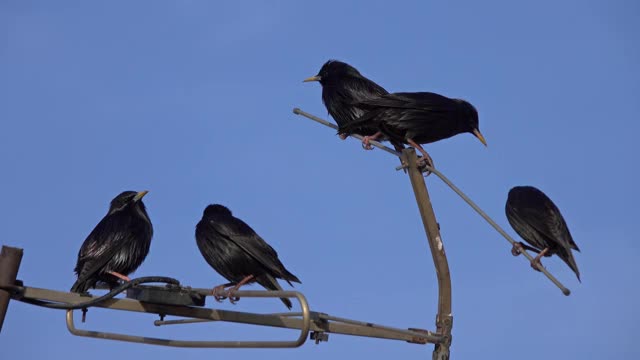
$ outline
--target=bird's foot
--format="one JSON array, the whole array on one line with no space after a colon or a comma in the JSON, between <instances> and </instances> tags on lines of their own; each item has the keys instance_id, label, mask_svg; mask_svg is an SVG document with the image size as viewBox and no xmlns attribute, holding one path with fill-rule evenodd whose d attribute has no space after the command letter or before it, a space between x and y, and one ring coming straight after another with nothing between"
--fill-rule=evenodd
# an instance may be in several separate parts
<instances>
[{"instance_id":1,"label":"bird's foot","mask_svg":"<svg viewBox=\"0 0 640 360\"><path fill-rule=\"evenodd\" d=\"M339 133L339 137L341 140L345 140L348 136L348 135L341 133L340 135Z\"/></svg>"},{"instance_id":2,"label":"bird's foot","mask_svg":"<svg viewBox=\"0 0 640 360\"><path fill-rule=\"evenodd\" d=\"M543 266L541 263L540 258L536 257L537 258L533 258L535 259L531 261L531 267L535 270L540 272L541 271L542 271Z\"/></svg>"},{"instance_id":3,"label":"bird's foot","mask_svg":"<svg viewBox=\"0 0 640 360\"><path fill-rule=\"evenodd\" d=\"M432 158L431 157L421 146L411 139L407 139L407 141L410 145L416 149L422 154L422 159L421 157L418 161L418 165L423 168L427 166L433 168L435 168L435 166ZM431 171L424 169L423 172L425 172L427 176L431 174Z\"/></svg>"},{"instance_id":4,"label":"bird's foot","mask_svg":"<svg viewBox=\"0 0 640 360\"><path fill-rule=\"evenodd\" d=\"M531 261L531 265L534 270L538 271L542 271L543 267L541 263L541 258L547 254L548 252L549 254L549 248L545 248Z\"/></svg>"},{"instance_id":5,"label":"bird's foot","mask_svg":"<svg viewBox=\"0 0 640 360\"><path fill-rule=\"evenodd\" d=\"M225 290L225 285L221 285L214 287L212 291L212 294L214 298L217 302L221 302L225 299L227 298L227 293Z\"/></svg>"},{"instance_id":6,"label":"bird's foot","mask_svg":"<svg viewBox=\"0 0 640 360\"><path fill-rule=\"evenodd\" d=\"M248 275L239 282L234 286L227 291L227 296L229 299L230 303L235 304L238 300L239 302L240 298L235 296L234 295L235 291L239 290L241 288L240 287L254 279L254 275Z\"/></svg>"},{"instance_id":7,"label":"bird's foot","mask_svg":"<svg viewBox=\"0 0 640 360\"><path fill-rule=\"evenodd\" d=\"M373 148L370 143L370 140L372 140L372 137L368 136L364 136L363 140L362 141L362 145L363 149L368 150L373 150Z\"/></svg>"},{"instance_id":8,"label":"bird's foot","mask_svg":"<svg viewBox=\"0 0 640 360\"><path fill-rule=\"evenodd\" d=\"M419 162L418 160L418 166L421 171L425 174L425 177L430 175L432 173L431 171L426 169L427 166L433 168L432 164L427 161L427 160L423 158L420 158Z\"/></svg>"},{"instance_id":9,"label":"bird's foot","mask_svg":"<svg viewBox=\"0 0 640 360\"><path fill-rule=\"evenodd\" d=\"M234 296L234 294L237 289L234 288L236 287L229 289L227 292L227 296L229 300L230 303L235 305L240 299L239 297Z\"/></svg>"},{"instance_id":10,"label":"bird's foot","mask_svg":"<svg viewBox=\"0 0 640 360\"><path fill-rule=\"evenodd\" d=\"M511 252L513 256L518 256L524 252L525 251L523 246L521 242L517 242L515 244L514 242Z\"/></svg>"}]
</instances>

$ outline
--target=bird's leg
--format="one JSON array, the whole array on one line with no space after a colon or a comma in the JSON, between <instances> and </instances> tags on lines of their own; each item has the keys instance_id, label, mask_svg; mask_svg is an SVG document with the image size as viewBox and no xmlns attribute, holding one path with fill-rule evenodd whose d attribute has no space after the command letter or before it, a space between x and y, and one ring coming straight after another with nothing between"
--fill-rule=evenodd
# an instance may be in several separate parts
<instances>
[{"instance_id":1,"label":"bird's leg","mask_svg":"<svg viewBox=\"0 0 640 360\"><path fill-rule=\"evenodd\" d=\"M239 297L234 297L233 294L236 291L243 285L250 281L254 278L254 275L248 275L238 283L232 288L227 291L227 295L229 299L229 301L233 304L235 304L235 302L239 301Z\"/></svg>"},{"instance_id":2,"label":"bird's leg","mask_svg":"<svg viewBox=\"0 0 640 360\"><path fill-rule=\"evenodd\" d=\"M541 257L545 256L549 250L549 248L545 248L532 260L531 265L533 269L537 271L541 271L542 266L541 261Z\"/></svg>"},{"instance_id":3,"label":"bird's leg","mask_svg":"<svg viewBox=\"0 0 640 360\"><path fill-rule=\"evenodd\" d=\"M109 271L106 273L108 273L126 282L128 282L132 280L128 277L117 272L113 271Z\"/></svg>"},{"instance_id":4,"label":"bird's leg","mask_svg":"<svg viewBox=\"0 0 640 360\"><path fill-rule=\"evenodd\" d=\"M235 285L236 284L232 282L230 283L222 284L214 287L212 290L212 294L214 298L217 302L221 302L223 300L227 298L225 294L225 288L231 286Z\"/></svg>"},{"instance_id":5,"label":"bird's leg","mask_svg":"<svg viewBox=\"0 0 640 360\"><path fill-rule=\"evenodd\" d=\"M345 140L348 136L348 135L341 133L340 135L339 133L339 137L341 140Z\"/></svg>"},{"instance_id":6,"label":"bird's leg","mask_svg":"<svg viewBox=\"0 0 640 360\"><path fill-rule=\"evenodd\" d=\"M514 256L518 256L526 250L532 251L536 253L540 253L540 250L537 249L527 245L521 242L517 242L516 244L515 242L511 251L512 255Z\"/></svg>"},{"instance_id":7,"label":"bird's leg","mask_svg":"<svg viewBox=\"0 0 640 360\"><path fill-rule=\"evenodd\" d=\"M423 156L422 160L425 164L423 165L427 165L433 168L435 167L432 159L428 153L423 149L421 145L418 144L413 140L409 138L408 137L407 141L410 145L419 151ZM429 171L427 175L431 173Z\"/></svg>"},{"instance_id":8,"label":"bird's leg","mask_svg":"<svg viewBox=\"0 0 640 360\"><path fill-rule=\"evenodd\" d=\"M375 135L369 136L364 136L363 140L362 141L362 147L366 150L373 150L373 148L370 144L369 142L372 140L375 140L383 134L379 131L374 134Z\"/></svg>"}]
</instances>

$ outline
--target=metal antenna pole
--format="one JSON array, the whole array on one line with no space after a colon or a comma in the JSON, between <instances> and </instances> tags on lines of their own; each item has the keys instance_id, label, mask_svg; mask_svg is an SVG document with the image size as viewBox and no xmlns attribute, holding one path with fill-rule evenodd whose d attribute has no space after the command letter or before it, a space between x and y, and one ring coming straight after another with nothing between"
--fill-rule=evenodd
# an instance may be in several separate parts
<instances>
[{"instance_id":1,"label":"metal antenna pole","mask_svg":"<svg viewBox=\"0 0 640 360\"><path fill-rule=\"evenodd\" d=\"M430 249L433 259L436 271L439 292L438 301L438 309L436 320L437 334L443 336L444 342L435 345L432 360L449 360L449 349L451 342L451 334L453 317L452 314L451 281L449 268L443 243L440 234L438 225L423 175L417 164L418 159L415 151L412 147L402 151L402 159L403 163L408 164L408 172L427 237Z\"/></svg>"},{"instance_id":2,"label":"metal antenna pole","mask_svg":"<svg viewBox=\"0 0 640 360\"><path fill-rule=\"evenodd\" d=\"M23 254L23 249L11 247L3 246L0 252L0 285L14 285L17 275ZM11 295L8 291L0 289L0 331L1 333L2 327L11 297Z\"/></svg>"}]
</instances>

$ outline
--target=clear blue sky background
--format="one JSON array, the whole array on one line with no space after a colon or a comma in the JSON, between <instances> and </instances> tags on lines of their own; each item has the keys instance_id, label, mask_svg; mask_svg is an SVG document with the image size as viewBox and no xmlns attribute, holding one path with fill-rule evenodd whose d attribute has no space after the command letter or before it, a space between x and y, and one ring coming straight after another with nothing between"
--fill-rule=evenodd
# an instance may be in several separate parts
<instances>
[{"instance_id":1,"label":"clear blue sky background","mask_svg":"<svg viewBox=\"0 0 640 360\"><path fill-rule=\"evenodd\" d=\"M327 118L318 83L302 84L330 57L347 61L390 91L433 91L470 100L479 109L481 128L490 145L486 149L468 133L427 147L438 167L515 237L504 216L505 196L512 185L531 184L543 189L561 209L582 252L576 255L583 279L582 285L558 258L545 259L545 265L574 292L567 298L522 258L511 257L509 244L434 176L427 178L448 255L453 283L454 335L452 358L533 359L638 359L640 352L633 342L640 330L638 250L638 115L640 111L640 9L634 1L534 1L382 2L307 1L204 2L115 1L110 2L4 1L0 5L0 223L0 242L26 249L19 276L30 286L67 290L74 281L73 269L79 245L106 212L110 199L124 189L151 190L145 200L156 231L150 254L136 275L171 275L192 286L209 287L224 281L203 261L194 241L194 227L207 203L225 203L273 245L288 268L304 281L297 288L306 294L314 310L394 326L434 329L437 290L432 261L407 176L394 170L398 160L378 150L365 153L356 140L339 141L334 131L292 114L294 106ZM4 358L120 359L124 358L189 359L231 356L239 360L262 356L284 359L366 358L430 358L432 346L332 335L329 343L292 350L217 350L175 349L80 338L66 332L63 312L12 303L0 339ZM90 310L87 328L184 339L258 339L295 337L294 332L226 324L208 324L155 328L155 316ZM243 299L238 305L207 303L225 309L264 312L284 310L279 301Z\"/></svg>"}]
</instances>

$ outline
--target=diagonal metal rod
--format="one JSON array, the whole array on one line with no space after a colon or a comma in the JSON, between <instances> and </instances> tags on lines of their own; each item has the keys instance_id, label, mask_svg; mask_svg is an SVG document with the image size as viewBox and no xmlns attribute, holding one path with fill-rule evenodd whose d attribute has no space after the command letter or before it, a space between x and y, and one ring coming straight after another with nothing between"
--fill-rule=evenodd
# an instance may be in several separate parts
<instances>
[{"instance_id":1,"label":"diagonal metal rod","mask_svg":"<svg viewBox=\"0 0 640 360\"><path fill-rule=\"evenodd\" d=\"M317 122L328 127L338 130L338 126L332 123L325 120L303 111L298 108L294 108L293 113L297 115L301 115ZM396 156L400 157L402 154L386 146L379 142L374 140L370 140L369 143L373 146ZM362 135L354 134L350 136L362 141L364 138Z\"/></svg>"},{"instance_id":2,"label":"diagonal metal rod","mask_svg":"<svg viewBox=\"0 0 640 360\"><path fill-rule=\"evenodd\" d=\"M424 166L425 169L433 173L437 176L458 195L500 234L510 243L513 245L518 243L509 235L473 201L439 171L434 168L428 166ZM293 113L297 115L301 115L331 128L337 129L337 126L325 120L303 111L298 108L294 108ZM567 296L572 292L568 289L543 267L540 267L541 272ZM369 142L374 146L396 156L401 156L401 154L388 147L376 141ZM525 251L521 253L531 262L534 258ZM363 137L359 135L353 135L351 136L361 140ZM395 169L398 170L402 169L407 166L402 166Z\"/></svg>"}]
</instances>

